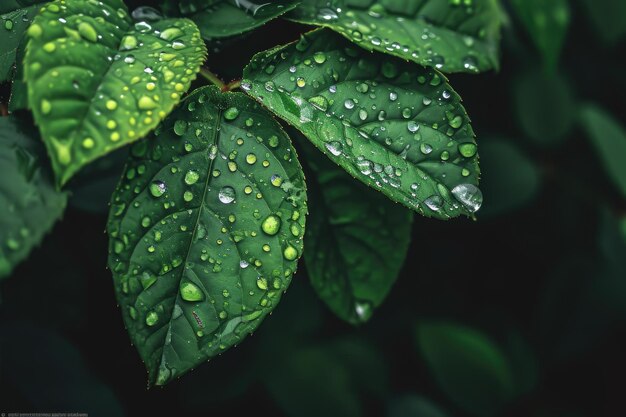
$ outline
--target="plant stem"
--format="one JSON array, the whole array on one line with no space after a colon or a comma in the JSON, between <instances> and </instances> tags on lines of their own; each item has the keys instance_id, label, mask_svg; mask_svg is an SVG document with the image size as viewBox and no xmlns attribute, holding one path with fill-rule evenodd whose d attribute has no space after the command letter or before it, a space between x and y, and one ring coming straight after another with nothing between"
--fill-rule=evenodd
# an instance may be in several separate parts
<instances>
[{"instance_id":1,"label":"plant stem","mask_svg":"<svg viewBox=\"0 0 626 417\"><path fill-rule=\"evenodd\" d=\"M236 89L240 88L241 84L241 80L234 80L229 83L224 87L223 91L232 91Z\"/></svg>"},{"instance_id":2,"label":"plant stem","mask_svg":"<svg viewBox=\"0 0 626 417\"><path fill-rule=\"evenodd\" d=\"M209 70L205 68L201 68L200 73L203 77L221 90L223 91L226 86L226 84L216 75Z\"/></svg>"}]
</instances>

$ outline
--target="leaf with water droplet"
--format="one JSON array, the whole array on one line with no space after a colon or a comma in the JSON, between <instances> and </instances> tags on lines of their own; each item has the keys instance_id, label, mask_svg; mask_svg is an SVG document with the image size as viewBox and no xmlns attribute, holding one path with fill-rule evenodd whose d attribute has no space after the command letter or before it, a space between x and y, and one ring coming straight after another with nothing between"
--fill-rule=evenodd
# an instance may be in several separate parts
<instances>
[{"instance_id":1,"label":"leaf with water droplet","mask_svg":"<svg viewBox=\"0 0 626 417\"><path fill-rule=\"evenodd\" d=\"M369 8L348 0L333 1L330 8L328 0L303 0L296 10L289 13L288 17L298 22L328 27L368 50L374 50L389 54L446 72L468 72L473 73L498 68L498 57L501 15L497 2L493 0L451 1L447 0L431 0L402 2L386 1L368 1Z\"/></svg>"},{"instance_id":2,"label":"leaf with water droplet","mask_svg":"<svg viewBox=\"0 0 626 417\"><path fill-rule=\"evenodd\" d=\"M143 137L158 125L180 100L182 95L189 87L206 55L206 50L195 23L185 19L167 19L154 22L133 22L122 0L106 0L99 2L80 0L57 1L43 7L27 31L29 39L24 64L25 79L28 87L28 102L46 144L59 185L63 185L86 164L114 150ZM185 44L184 48L175 48L177 42Z\"/></svg>"},{"instance_id":3,"label":"leaf with water droplet","mask_svg":"<svg viewBox=\"0 0 626 417\"><path fill-rule=\"evenodd\" d=\"M365 51L352 45L348 41L326 29L309 32L299 43L257 54L244 71L244 90L300 131L327 156L354 177L400 203L426 216L445 219L463 214L473 213L450 192L459 184L478 185L479 173L477 147L468 117L457 95L438 71ZM329 105L324 111L308 100L322 95ZM290 70L293 66L297 75L307 79L305 87L298 87ZM364 118L361 109L385 108L383 119L374 111L367 111ZM323 52L328 58L320 64L312 57ZM269 79L277 86L273 91L267 91L264 86ZM264 69L272 65L276 70L270 77ZM395 69L384 74L382 68L391 64ZM362 86L365 81L369 86L366 91Z\"/></svg>"},{"instance_id":4,"label":"leaf with water droplet","mask_svg":"<svg viewBox=\"0 0 626 417\"><path fill-rule=\"evenodd\" d=\"M267 111L242 93L220 93L216 87L205 87L195 91L167 118L149 140L139 142L132 147L124 175L113 196L108 225L110 240L109 264L114 277L116 294L130 335L149 371L150 384L162 385L237 343L256 328L276 306L290 282L302 250L303 233L295 236L289 227L295 225L303 232L307 209L303 174L289 139ZM247 164L245 160L248 154L263 155L264 163ZM278 174L283 179L282 187L273 186L271 178ZM226 110L236 108L238 117L226 117ZM184 131L175 128L183 120L187 127ZM245 123L250 117L256 122L252 128Z\"/></svg>"},{"instance_id":5,"label":"leaf with water droplet","mask_svg":"<svg viewBox=\"0 0 626 417\"><path fill-rule=\"evenodd\" d=\"M26 126L32 126L32 121L10 117L0 117L0 159L2 163L2 175L0 179L0 207L2 211L0 218L0 279L8 276L16 265L27 257L31 250L40 243L44 236L61 216L66 206L67 194L55 190L52 178L52 172L46 164L45 150L36 131Z\"/></svg>"},{"instance_id":6,"label":"leaf with water droplet","mask_svg":"<svg viewBox=\"0 0 626 417\"><path fill-rule=\"evenodd\" d=\"M17 61L18 50L22 45L24 34L34 17L42 6L47 1L35 0L23 0L19 2L12 1L4 2L0 5L0 34L2 41L0 44L0 83L11 80L16 73L14 70L16 63L21 66L21 62Z\"/></svg>"},{"instance_id":7,"label":"leaf with water droplet","mask_svg":"<svg viewBox=\"0 0 626 417\"><path fill-rule=\"evenodd\" d=\"M293 9L298 5L298 1L286 0L281 0L257 2L248 0L164 0L164 12L171 16L180 16L188 18L196 23L205 39L210 40L235 36L255 29Z\"/></svg>"},{"instance_id":8,"label":"leaf with water droplet","mask_svg":"<svg viewBox=\"0 0 626 417\"><path fill-rule=\"evenodd\" d=\"M383 302L397 278L404 261L410 241L413 212L389 200L382 195L355 181L344 171L318 152L305 138L300 140L304 158L311 171L308 176L310 213L304 255L308 274L312 284L319 296L337 316L353 324L361 324L371 317L373 310ZM289 136L302 136L297 134Z\"/></svg>"}]
</instances>

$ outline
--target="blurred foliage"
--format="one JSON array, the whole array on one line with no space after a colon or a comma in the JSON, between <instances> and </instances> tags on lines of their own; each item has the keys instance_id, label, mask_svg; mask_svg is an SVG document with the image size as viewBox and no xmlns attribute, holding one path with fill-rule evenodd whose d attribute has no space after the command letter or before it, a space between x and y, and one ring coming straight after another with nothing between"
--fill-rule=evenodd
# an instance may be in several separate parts
<instances>
[{"instance_id":1,"label":"blurred foliage","mask_svg":"<svg viewBox=\"0 0 626 417\"><path fill-rule=\"evenodd\" d=\"M436 222L416 218L406 263L388 298L368 323L354 328L334 317L311 289L304 267L299 270L279 307L248 341L163 389L146 390L144 369L123 328L106 265L105 211L110 187L117 181L114 157L100 169L112 175L101 191L83 188L81 175L72 184L68 212L39 248L0 287L0 410L49 412L55 410L89 412L91 416L180 415L210 414L247 415L251 407L255 415L433 417L455 416L596 417L621 415L626 350L626 229L624 119L625 2L610 0L571 0L567 2L531 1L502 1L510 22L503 32L502 69L497 73L449 76L471 112L479 146L485 202L475 221ZM211 70L235 79L255 51L298 38L302 26L275 21L244 38L224 40L219 60L211 61ZM7 103L9 96L6 86L0 90L0 101Z\"/></svg>"}]
</instances>

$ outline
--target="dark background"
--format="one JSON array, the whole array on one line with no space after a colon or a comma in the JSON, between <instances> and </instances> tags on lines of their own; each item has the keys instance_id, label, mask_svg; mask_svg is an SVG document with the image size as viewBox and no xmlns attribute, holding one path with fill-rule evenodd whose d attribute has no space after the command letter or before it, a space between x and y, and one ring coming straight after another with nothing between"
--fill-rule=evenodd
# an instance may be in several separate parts
<instances>
[{"instance_id":1,"label":"dark background","mask_svg":"<svg viewBox=\"0 0 626 417\"><path fill-rule=\"evenodd\" d=\"M485 202L477 221L460 219L444 222L415 217L411 247L404 267L390 295L368 323L355 328L334 317L313 292L302 266L280 305L255 334L240 345L163 388L146 388L147 375L134 347L130 345L114 295L111 275L107 268L106 204L119 169L120 155L115 155L73 183L74 195L64 217L39 247L0 287L0 412L64 411L89 412L92 416L185 415L243 415L246 409L259 416L346 416L436 416L399 410L416 395L438 406L452 416L468 416L463 406L450 400L425 362L416 342L416 328L420 322L443 321L474 328L499 347L523 377L526 387L498 410L497 416L566 417L625 416L626 332L626 233L619 234L618 220L626 216L626 203L610 181L579 120L579 104L594 102L623 123L626 43L602 38L582 2L571 2L571 20L560 60L554 72L547 69L528 35L513 13L503 31L501 70L478 75L450 74L450 82L463 98L478 138ZM209 54L208 66L227 81L237 78L253 53L297 38L304 27L276 20L252 35L224 45L222 52ZM504 147L524 161L525 170L497 152ZM0 101L4 101L9 88L4 87Z\"/></svg>"}]
</instances>

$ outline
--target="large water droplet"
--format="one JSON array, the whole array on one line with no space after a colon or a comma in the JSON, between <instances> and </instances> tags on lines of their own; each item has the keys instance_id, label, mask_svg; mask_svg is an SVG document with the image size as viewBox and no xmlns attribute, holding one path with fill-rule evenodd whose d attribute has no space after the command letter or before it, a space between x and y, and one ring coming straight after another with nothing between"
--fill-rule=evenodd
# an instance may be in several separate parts
<instances>
[{"instance_id":1,"label":"large water droplet","mask_svg":"<svg viewBox=\"0 0 626 417\"><path fill-rule=\"evenodd\" d=\"M196 302L204 300L204 295L201 289L190 281L181 282L179 287L181 298L186 301L192 302Z\"/></svg>"},{"instance_id":2,"label":"large water droplet","mask_svg":"<svg viewBox=\"0 0 626 417\"><path fill-rule=\"evenodd\" d=\"M473 213L479 210L482 204L483 200L483 196L481 190L473 184L459 184L453 188L451 192L456 199L463 204L463 205L469 212Z\"/></svg>"},{"instance_id":3,"label":"large water droplet","mask_svg":"<svg viewBox=\"0 0 626 417\"><path fill-rule=\"evenodd\" d=\"M150 184L149 189L151 194L155 197L160 197L166 192L167 188L166 184L162 181L158 180L155 180Z\"/></svg>"},{"instance_id":4,"label":"large water droplet","mask_svg":"<svg viewBox=\"0 0 626 417\"><path fill-rule=\"evenodd\" d=\"M267 217L262 223L261 227L264 233L271 236L276 235L280 229L281 223L281 219L277 216L272 214Z\"/></svg>"},{"instance_id":5,"label":"large water droplet","mask_svg":"<svg viewBox=\"0 0 626 417\"><path fill-rule=\"evenodd\" d=\"M236 194L235 190L231 187L229 186L225 186L219 191L218 196L219 200L223 203L225 204L229 204L233 202L235 200Z\"/></svg>"}]
</instances>

